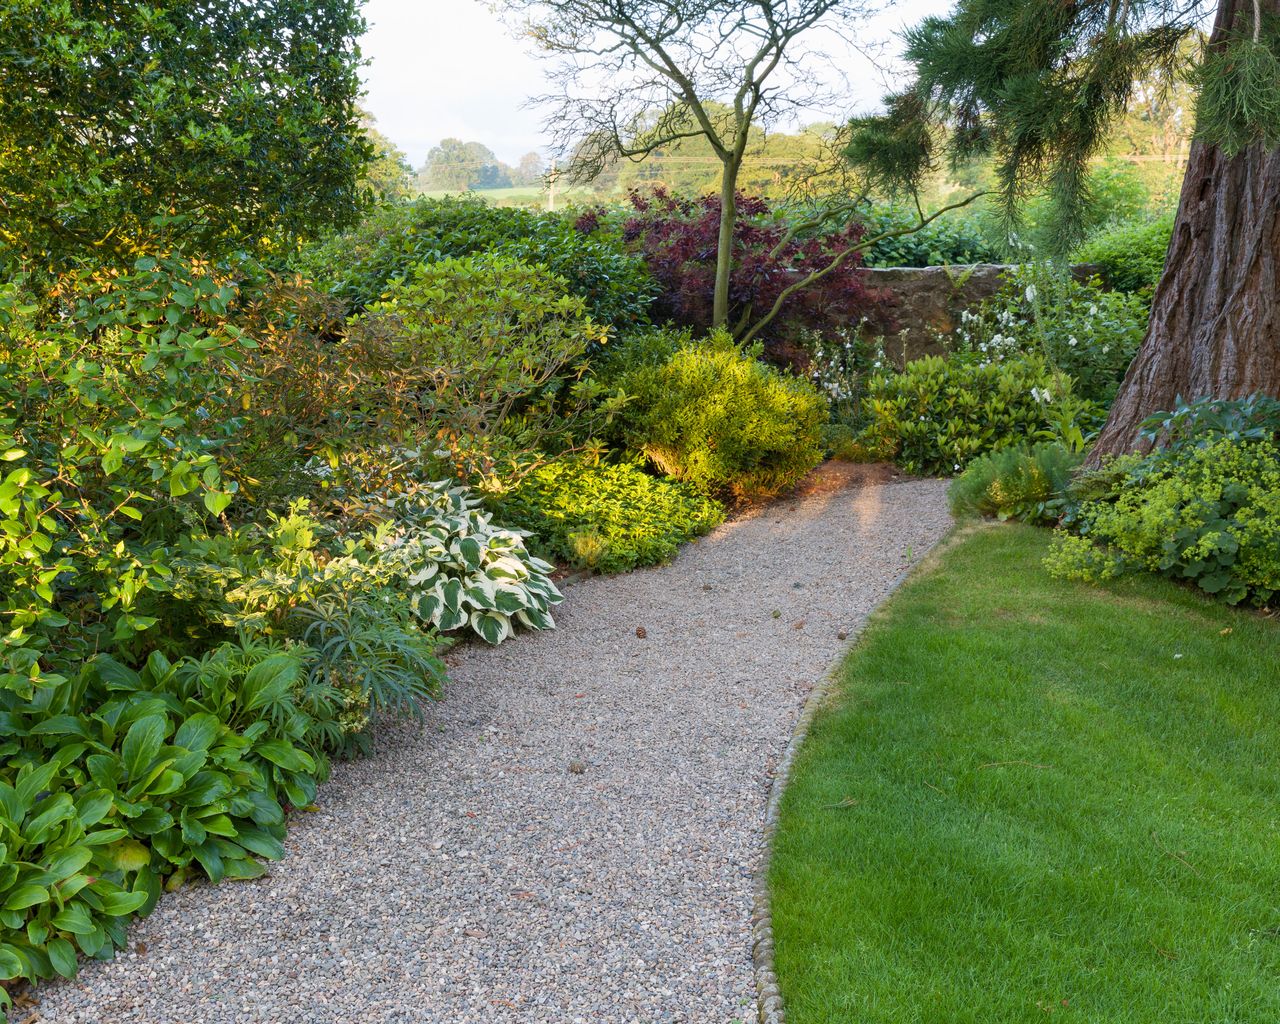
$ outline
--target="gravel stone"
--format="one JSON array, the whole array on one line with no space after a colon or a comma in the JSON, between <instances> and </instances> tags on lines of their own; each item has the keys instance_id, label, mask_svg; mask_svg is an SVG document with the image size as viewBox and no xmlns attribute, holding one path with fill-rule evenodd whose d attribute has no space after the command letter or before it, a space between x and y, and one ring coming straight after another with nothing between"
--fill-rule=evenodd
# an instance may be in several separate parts
<instances>
[{"instance_id":1,"label":"gravel stone","mask_svg":"<svg viewBox=\"0 0 1280 1024\"><path fill-rule=\"evenodd\" d=\"M134 926L130 948L108 962L85 962L77 979L47 984L37 991L43 1024L450 1024L538 1022L601 1024L732 1024L756 1018L752 954L753 885L763 848L763 820L772 777L807 695L847 645L841 643L949 527L942 482L909 480L811 494L727 523L665 567L575 583L567 591L555 632L521 635L495 648L472 642L450 652L452 686L421 727L398 725L381 730L373 756L336 767L313 812L294 816L282 861L255 881L192 886L163 898L153 916ZM634 642L639 622L649 639Z\"/></svg>"}]
</instances>

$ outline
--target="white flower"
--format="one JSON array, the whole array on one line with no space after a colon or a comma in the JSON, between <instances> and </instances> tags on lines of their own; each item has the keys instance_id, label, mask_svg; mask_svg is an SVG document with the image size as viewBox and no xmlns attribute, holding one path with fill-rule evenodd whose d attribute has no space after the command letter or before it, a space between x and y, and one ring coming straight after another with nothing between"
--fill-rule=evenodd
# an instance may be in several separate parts
<instances>
[{"instance_id":1,"label":"white flower","mask_svg":"<svg viewBox=\"0 0 1280 1024\"><path fill-rule=\"evenodd\" d=\"M1104 345L1101 350L1102 354L1106 354L1109 352L1110 346L1108 345Z\"/></svg>"},{"instance_id":2,"label":"white flower","mask_svg":"<svg viewBox=\"0 0 1280 1024\"><path fill-rule=\"evenodd\" d=\"M1078 339L1074 336L1070 336L1068 340L1068 345L1071 347L1076 347L1078 344Z\"/></svg>"},{"instance_id":3,"label":"white flower","mask_svg":"<svg viewBox=\"0 0 1280 1024\"><path fill-rule=\"evenodd\" d=\"M1091 303L1089 307L1089 315L1092 317L1098 315L1098 308L1096 304Z\"/></svg>"},{"instance_id":4,"label":"white flower","mask_svg":"<svg viewBox=\"0 0 1280 1024\"><path fill-rule=\"evenodd\" d=\"M1052 396L1050 390L1046 388L1032 387L1030 391L1031 396L1037 403L1046 404L1052 400Z\"/></svg>"},{"instance_id":5,"label":"white flower","mask_svg":"<svg viewBox=\"0 0 1280 1024\"><path fill-rule=\"evenodd\" d=\"M1025 293L1026 300L1029 302L1034 302L1037 295L1037 291L1034 284L1027 286Z\"/></svg>"}]
</instances>

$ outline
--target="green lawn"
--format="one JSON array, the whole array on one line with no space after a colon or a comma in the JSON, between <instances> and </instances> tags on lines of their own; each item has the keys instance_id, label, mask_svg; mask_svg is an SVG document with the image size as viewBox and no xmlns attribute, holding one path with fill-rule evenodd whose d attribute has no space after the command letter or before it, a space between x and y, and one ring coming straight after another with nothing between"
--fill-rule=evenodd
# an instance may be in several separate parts
<instances>
[{"instance_id":1,"label":"green lawn","mask_svg":"<svg viewBox=\"0 0 1280 1024\"><path fill-rule=\"evenodd\" d=\"M1040 567L1049 533L1009 524L964 532L915 576L875 619L842 669L840 686L814 724L785 796L771 872L777 965L790 1024L945 1024L1061 1021L1178 1024L1274 1024L1280 1020L1280 622L1214 605L1160 580L1135 580L1103 590L1051 580Z\"/></svg>"}]
</instances>

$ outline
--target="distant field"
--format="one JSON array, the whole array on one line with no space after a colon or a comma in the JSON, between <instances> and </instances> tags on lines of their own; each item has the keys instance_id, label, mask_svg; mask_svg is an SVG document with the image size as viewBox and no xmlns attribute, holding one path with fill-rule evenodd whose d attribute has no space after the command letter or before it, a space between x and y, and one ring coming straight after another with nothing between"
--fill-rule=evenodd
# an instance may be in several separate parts
<instances>
[{"instance_id":1,"label":"distant field","mask_svg":"<svg viewBox=\"0 0 1280 1024\"><path fill-rule=\"evenodd\" d=\"M549 195L543 186L525 186L499 189L476 190L472 193L490 203L497 205L525 205L537 203L546 204ZM579 186L559 186L556 190L556 203L568 201L599 198L598 193L589 187ZM457 191L441 190L422 191L421 196L434 199L444 198L451 195L461 195L466 193Z\"/></svg>"}]
</instances>

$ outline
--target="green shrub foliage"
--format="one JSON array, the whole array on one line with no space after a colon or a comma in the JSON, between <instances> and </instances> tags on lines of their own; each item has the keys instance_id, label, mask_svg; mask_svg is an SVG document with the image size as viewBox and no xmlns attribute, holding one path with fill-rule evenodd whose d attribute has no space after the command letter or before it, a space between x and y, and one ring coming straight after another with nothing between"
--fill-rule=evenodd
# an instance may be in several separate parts
<instances>
[{"instance_id":1,"label":"green shrub foliage","mask_svg":"<svg viewBox=\"0 0 1280 1024\"><path fill-rule=\"evenodd\" d=\"M1062 441L1075 449L1083 448L1085 436L1102 425L1102 407L1073 396L1070 377L1052 369L1042 356L1029 355L996 362L981 362L962 357L928 357L910 362L903 372L878 376L871 382L865 407L871 420L862 437L866 449L885 452L907 471L920 474L948 476L961 471L976 457L1030 441Z\"/></svg>"},{"instance_id":2,"label":"green shrub foliage","mask_svg":"<svg viewBox=\"0 0 1280 1024\"><path fill-rule=\"evenodd\" d=\"M421 200L412 203L378 209L353 231L335 236L303 252L294 265L342 300L352 312L378 301L393 281L410 275L417 265L494 252L543 267L565 280L569 292L581 299L595 321L621 328L644 324L655 289L642 259L627 252L619 234L603 223L592 231L579 231L570 218L525 209L494 207L475 197Z\"/></svg>"},{"instance_id":3,"label":"green shrub foliage","mask_svg":"<svg viewBox=\"0 0 1280 1024\"><path fill-rule=\"evenodd\" d=\"M919 230L909 230L919 223L919 213L904 207L884 205L870 208L863 217L866 226L865 237L869 239L899 231L909 232L874 242L864 255L864 264L871 267L920 267L1001 262L1003 253L987 241L979 225L972 218L957 214L941 216Z\"/></svg>"},{"instance_id":4,"label":"green shrub foliage","mask_svg":"<svg viewBox=\"0 0 1280 1024\"><path fill-rule=\"evenodd\" d=\"M430 485L422 475L470 422L454 406L454 427L443 421L434 381L405 372L397 338L354 329L327 342L303 303L263 310L279 294L256 267L218 266L174 257L141 259L131 271L64 276L56 293L32 294L21 279L0 284L0 920L0 981L74 973L77 955L106 956L123 942L127 920L189 877L250 878L263 871L258 857L279 857L286 809L310 805L332 755L358 751L376 713L415 714L442 689L437 630L465 627L496 643L514 622L550 627L546 610L559 596L518 535L497 528L449 483ZM528 426L541 399L523 386L557 356L576 361L597 333L575 298L537 288L549 275L527 267L517 306L546 316L502 321L513 279L477 306L454 278L453 309L473 318L448 334L471 360L460 369L503 391L503 416ZM431 611L428 577L445 579L445 615ZM572 402L572 386L555 396L559 417ZM518 334L535 348L502 347ZM293 486L324 501L301 501Z\"/></svg>"},{"instance_id":5,"label":"green shrub foliage","mask_svg":"<svg viewBox=\"0 0 1280 1024\"><path fill-rule=\"evenodd\" d=\"M1092 580L1103 579L1134 571L1148 571L1195 584L1201 590L1233 605L1247 600L1265 606L1280 589L1280 447L1273 440L1247 440L1220 435L1206 443L1180 446L1144 457L1127 456L1110 467L1115 484L1108 494L1082 502L1069 518L1070 531L1060 531L1046 565L1059 576Z\"/></svg>"},{"instance_id":6,"label":"green shrub foliage","mask_svg":"<svg viewBox=\"0 0 1280 1024\"><path fill-rule=\"evenodd\" d=\"M367 26L353 0L235 0L219 3L162 0L106 6L64 1L2 0L0 14L4 44L0 50L0 170L5 192L0 228L0 266L8 249L24 266L47 272L104 260L124 265L148 248L167 249L178 239L191 251L205 253L274 248L354 220L361 197L358 181L370 154L359 123L360 59L358 40Z\"/></svg>"},{"instance_id":7,"label":"green shrub foliage","mask_svg":"<svg viewBox=\"0 0 1280 1024\"><path fill-rule=\"evenodd\" d=\"M743 351L724 331L717 331L703 341L685 343L662 365L641 367L622 378L621 385L630 398L626 432L631 447L642 452L665 473L709 493L728 494L738 498L755 499L776 495L796 483L822 459L821 427L826 418L826 402L810 382L763 365L756 350Z\"/></svg>"},{"instance_id":8,"label":"green shrub foliage","mask_svg":"<svg viewBox=\"0 0 1280 1024\"><path fill-rule=\"evenodd\" d=\"M1151 295L1162 274L1173 228L1173 214L1158 218L1121 222L1098 232L1083 244L1074 255L1076 262L1095 265L1108 286L1122 292Z\"/></svg>"},{"instance_id":9,"label":"green shrub foliage","mask_svg":"<svg viewBox=\"0 0 1280 1024\"><path fill-rule=\"evenodd\" d=\"M962 475L953 481L947 494L953 514L959 518L985 516L1002 520L1015 519L1034 524L1049 524L1057 521L1062 503L1062 496L1083 456L1058 443L1041 443L1032 446L1018 445L982 456L972 461Z\"/></svg>"},{"instance_id":10,"label":"green shrub foliage","mask_svg":"<svg viewBox=\"0 0 1280 1024\"><path fill-rule=\"evenodd\" d=\"M513 491L501 497L497 512L503 521L531 532L530 544L547 557L579 567L614 573L663 562L673 557L683 543L704 534L724 520L723 506L689 485L653 477L634 463L609 464L580 457L555 461L537 469Z\"/></svg>"},{"instance_id":11,"label":"green shrub foliage","mask_svg":"<svg viewBox=\"0 0 1280 1024\"><path fill-rule=\"evenodd\" d=\"M460 478L495 491L518 477L538 450L569 444L579 419L595 408L600 389L586 376L585 354L607 343L607 329L590 319L583 299L569 294L565 280L544 269L504 256L491 255L420 265L407 278L391 285L386 299L371 307L361 325L386 335L397 358L400 382L415 396L428 429L435 429L436 443Z\"/></svg>"},{"instance_id":12,"label":"green shrub foliage","mask_svg":"<svg viewBox=\"0 0 1280 1024\"><path fill-rule=\"evenodd\" d=\"M958 333L959 349L982 361L996 361L1029 353L1042 355L1052 367L1073 377L1076 395L1109 405L1145 334L1149 315L1148 304L1142 297L1103 290L1094 282L1080 282L1051 264L1021 266L1013 272L998 294L962 315Z\"/></svg>"}]
</instances>

